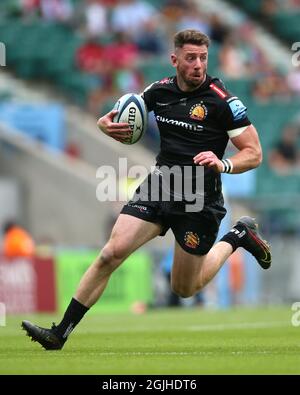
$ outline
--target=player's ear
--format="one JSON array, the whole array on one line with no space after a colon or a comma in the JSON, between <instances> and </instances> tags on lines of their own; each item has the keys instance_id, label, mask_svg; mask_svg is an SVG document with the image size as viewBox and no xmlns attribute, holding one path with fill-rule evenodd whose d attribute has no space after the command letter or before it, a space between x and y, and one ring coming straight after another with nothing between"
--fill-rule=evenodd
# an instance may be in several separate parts
<instances>
[{"instance_id":1,"label":"player's ear","mask_svg":"<svg viewBox=\"0 0 300 395\"><path fill-rule=\"evenodd\" d=\"M177 57L175 53L172 53L171 56L171 63L173 67L177 67Z\"/></svg>"}]
</instances>

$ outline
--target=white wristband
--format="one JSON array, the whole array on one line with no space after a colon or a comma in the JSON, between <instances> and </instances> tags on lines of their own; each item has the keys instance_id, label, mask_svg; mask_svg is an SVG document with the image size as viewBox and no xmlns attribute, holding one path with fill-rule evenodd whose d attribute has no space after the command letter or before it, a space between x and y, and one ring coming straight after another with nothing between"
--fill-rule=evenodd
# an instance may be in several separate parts
<instances>
[{"instance_id":1,"label":"white wristband","mask_svg":"<svg viewBox=\"0 0 300 395\"><path fill-rule=\"evenodd\" d=\"M222 159L223 169L222 173L232 173L233 169L233 165L230 159Z\"/></svg>"}]
</instances>

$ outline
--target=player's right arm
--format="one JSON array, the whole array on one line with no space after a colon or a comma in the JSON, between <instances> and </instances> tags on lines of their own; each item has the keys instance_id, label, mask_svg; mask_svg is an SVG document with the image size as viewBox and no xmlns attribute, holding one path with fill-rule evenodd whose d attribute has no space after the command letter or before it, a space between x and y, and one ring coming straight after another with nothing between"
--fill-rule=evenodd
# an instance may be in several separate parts
<instances>
[{"instance_id":1,"label":"player's right arm","mask_svg":"<svg viewBox=\"0 0 300 395\"><path fill-rule=\"evenodd\" d=\"M115 140L123 142L125 140L131 135L131 131L130 127L128 123L119 123L113 122L114 117L119 112L116 110L112 110L103 116L97 121L97 125L100 131L112 138L116 139ZM146 105L149 111L153 110L152 109L154 99L153 98L153 91L158 82L155 82L150 85L141 93L141 97L145 100Z\"/></svg>"},{"instance_id":2,"label":"player's right arm","mask_svg":"<svg viewBox=\"0 0 300 395\"><path fill-rule=\"evenodd\" d=\"M113 119L118 112L117 110L112 110L103 116L97 121L97 125L100 131L101 131L108 136L118 141L122 141L127 139L130 135L131 131L130 127L128 123L119 123L113 122Z\"/></svg>"}]
</instances>

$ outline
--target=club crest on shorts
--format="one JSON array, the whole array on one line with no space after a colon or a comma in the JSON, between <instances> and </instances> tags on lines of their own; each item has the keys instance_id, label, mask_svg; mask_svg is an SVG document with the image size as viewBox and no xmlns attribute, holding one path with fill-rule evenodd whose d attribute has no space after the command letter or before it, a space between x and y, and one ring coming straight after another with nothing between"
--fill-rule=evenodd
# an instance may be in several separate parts
<instances>
[{"instance_id":1,"label":"club crest on shorts","mask_svg":"<svg viewBox=\"0 0 300 395\"><path fill-rule=\"evenodd\" d=\"M197 120L202 120L206 118L208 111L206 106L202 102L192 106L189 113L190 117L191 118Z\"/></svg>"},{"instance_id":2,"label":"club crest on shorts","mask_svg":"<svg viewBox=\"0 0 300 395\"><path fill-rule=\"evenodd\" d=\"M198 234L194 232L189 231L185 233L184 240L186 246L193 249L199 246L200 240Z\"/></svg>"}]
</instances>

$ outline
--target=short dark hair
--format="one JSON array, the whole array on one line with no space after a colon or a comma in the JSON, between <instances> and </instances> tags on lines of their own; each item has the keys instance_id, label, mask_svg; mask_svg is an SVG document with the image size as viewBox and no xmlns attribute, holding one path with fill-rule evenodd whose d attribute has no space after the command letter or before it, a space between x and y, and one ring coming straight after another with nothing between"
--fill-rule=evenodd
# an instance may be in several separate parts
<instances>
[{"instance_id":1,"label":"short dark hair","mask_svg":"<svg viewBox=\"0 0 300 395\"><path fill-rule=\"evenodd\" d=\"M191 29L186 29L175 34L174 39L174 43L175 49L177 48L181 48L186 44L191 44L199 46L204 45L208 48L210 44L210 40L208 36L206 34L202 33L199 31Z\"/></svg>"}]
</instances>

